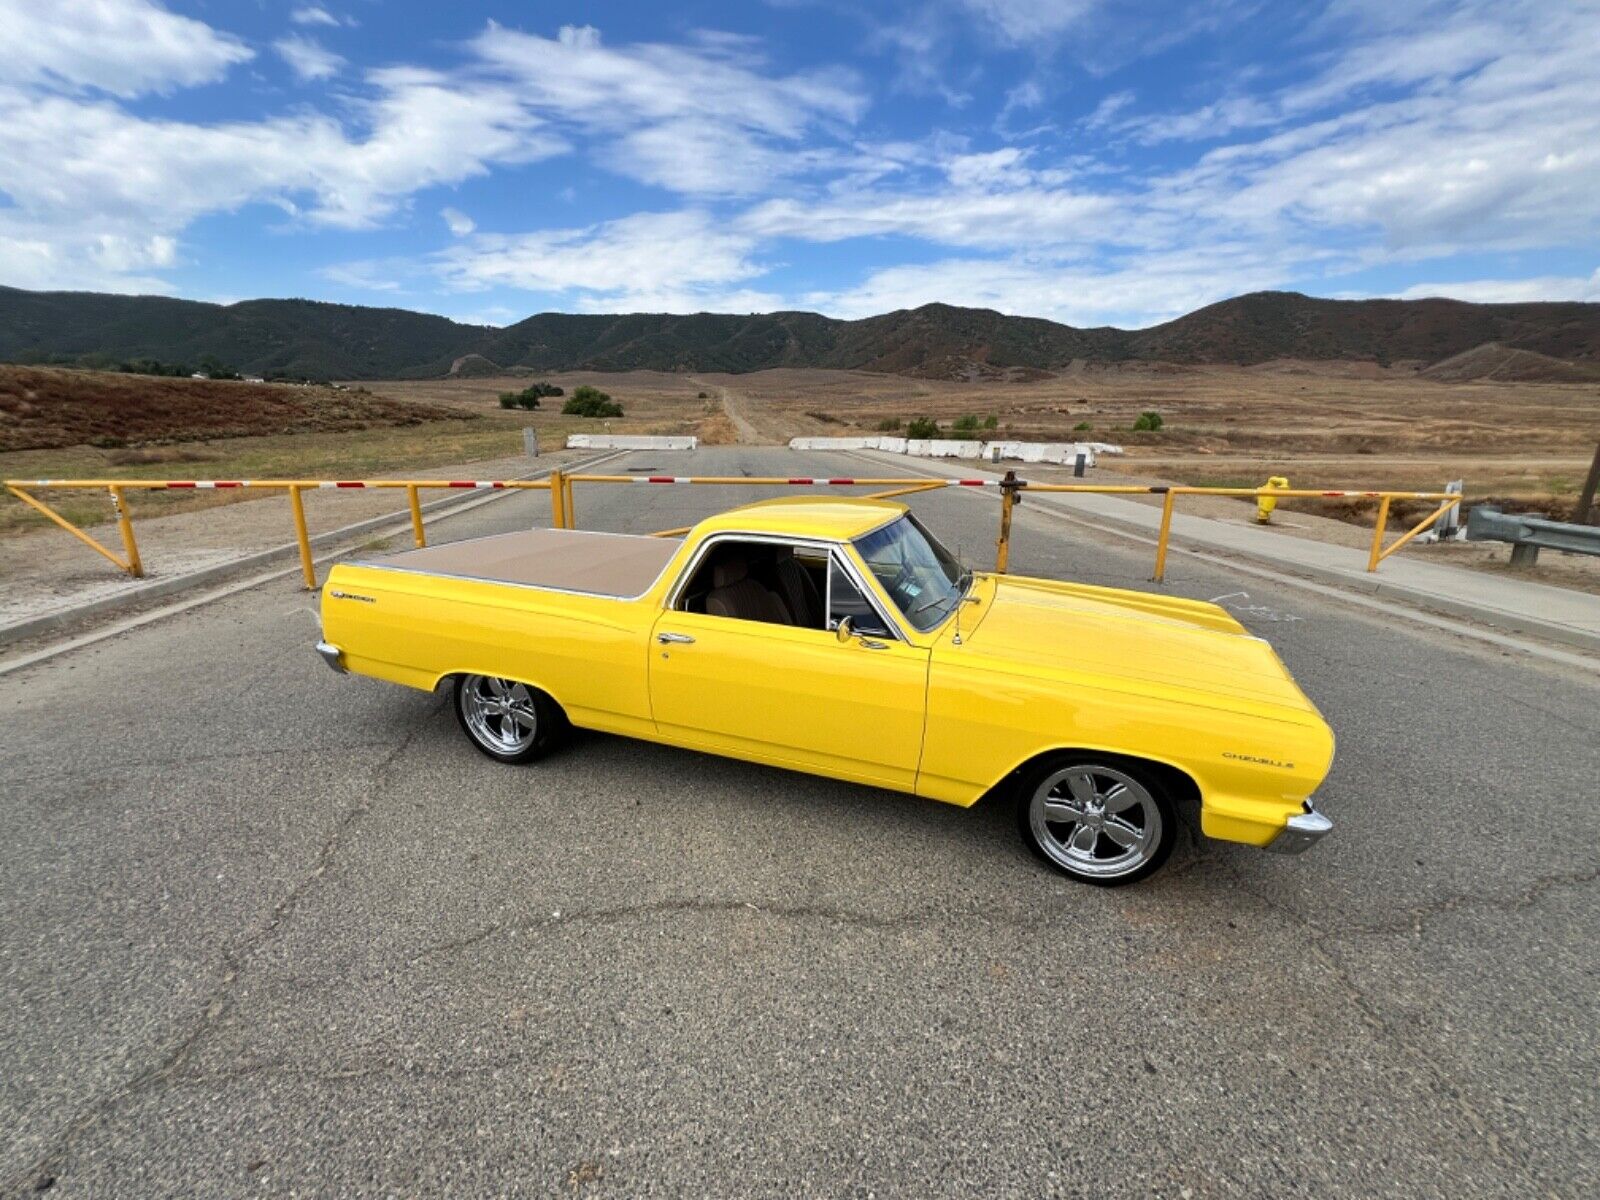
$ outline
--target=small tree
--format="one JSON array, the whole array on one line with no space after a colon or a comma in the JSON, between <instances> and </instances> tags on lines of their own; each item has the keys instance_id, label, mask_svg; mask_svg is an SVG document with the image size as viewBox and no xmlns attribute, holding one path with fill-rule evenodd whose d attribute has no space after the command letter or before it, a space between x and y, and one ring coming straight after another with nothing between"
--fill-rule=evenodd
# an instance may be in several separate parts
<instances>
[{"instance_id":1,"label":"small tree","mask_svg":"<svg viewBox=\"0 0 1600 1200\"><path fill-rule=\"evenodd\" d=\"M1161 414L1155 411L1147 411L1141 413L1134 423L1132 429L1137 432L1155 432L1160 430L1164 424Z\"/></svg>"},{"instance_id":2,"label":"small tree","mask_svg":"<svg viewBox=\"0 0 1600 1200\"><path fill-rule=\"evenodd\" d=\"M891 417L880 420L875 427L880 432L894 432L900 430L902 425L900 418L896 417Z\"/></svg>"},{"instance_id":3,"label":"small tree","mask_svg":"<svg viewBox=\"0 0 1600 1200\"><path fill-rule=\"evenodd\" d=\"M564 414L591 418L618 417L625 415L622 407L607 394L590 385L579 385L561 409Z\"/></svg>"},{"instance_id":4,"label":"small tree","mask_svg":"<svg viewBox=\"0 0 1600 1200\"><path fill-rule=\"evenodd\" d=\"M979 419L976 415L966 414L956 419L952 427L953 431L964 433L976 431L979 426Z\"/></svg>"},{"instance_id":5,"label":"small tree","mask_svg":"<svg viewBox=\"0 0 1600 1200\"><path fill-rule=\"evenodd\" d=\"M995 430L998 426L998 416L992 413L987 415L983 422L983 428L987 430Z\"/></svg>"},{"instance_id":6,"label":"small tree","mask_svg":"<svg viewBox=\"0 0 1600 1200\"><path fill-rule=\"evenodd\" d=\"M916 440L921 440L937 438L940 431L937 422L930 418L921 417L911 421L907 427L907 437Z\"/></svg>"}]
</instances>

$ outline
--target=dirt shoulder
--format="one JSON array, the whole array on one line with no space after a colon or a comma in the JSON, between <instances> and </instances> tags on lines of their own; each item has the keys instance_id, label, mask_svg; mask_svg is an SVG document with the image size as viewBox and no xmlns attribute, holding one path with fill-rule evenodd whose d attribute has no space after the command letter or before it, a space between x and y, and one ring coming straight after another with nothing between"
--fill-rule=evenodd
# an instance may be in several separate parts
<instances>
[{"instance_id":1,"label":"dirt shoulder","mask_svg":"<svg viewBox=\"0 0 1600 1200\"><path fill-rule=\"evenodd\" d=\"M168 578L237 560L241 557L292 543L295 535L287 496L273 491L256 501L135 520L135 531L146 572L145 580L134 580L63 531L53 527L0 540L0 626L30 619L133 590L148 581ZM303 492L308 531L314 536L368 519L392 514L398 522L408 519L405 491L340 489ZM485 479L511 478L594 454L589 451L562 451L532 459L519 455L372 476L376 478ZM115 524L105 520L87 527L87 532L120 553L121 543ZM425 502L449 495L441 491L422 494ZM102 497L102 512L110 507Z\"/></svg>"},{"instance_id":2,"label":"dirt shoulder","mask_svg":"<svg viewBox=\"0 0 1600 1200\"><path fill-rule=\"evenodd\" d=\"M1600 595L1600 558L1544 551L1531 569L1510 567L1510 545L1488 542L1425 543L1414 540L1397 553L1426 561L1516 577ZM1316 499L1280 503L1266 527L1276 534L1365 550L1370 547L1375 503L1365 505L1349 515L1366 520L1366 524L1317 513ZM1043 482L1166 485L1188 483L1219 486L1257 486L1266 476L1203 482L1140 469L1134 462L1102 459L1102 465L1083 480L1073 480L1070 471L1046 467L1028 467L1025 477ZM1240 525L1257 526L1255 500L1185 494L1177 503L1176 512ZM1391 518L1385 543L1392 543L1421 517ZM1308 478L1303 485L1291 478L1295 486L1393 486ZM1163 502L1158 495L1124 497L1157 508ZM1424 481L1423 487L1440 488L1443 482ZM1419 507L1432 512L1431 503Z\"/></svg>"}]
</instances>

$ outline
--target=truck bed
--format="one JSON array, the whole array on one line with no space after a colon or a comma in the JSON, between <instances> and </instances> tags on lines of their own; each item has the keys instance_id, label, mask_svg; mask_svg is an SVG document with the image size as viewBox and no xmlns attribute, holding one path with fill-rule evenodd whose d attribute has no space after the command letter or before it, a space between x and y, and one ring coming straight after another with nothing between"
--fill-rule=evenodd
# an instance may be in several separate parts
<instances>
[{"instance_id":1,"label":"truck bed","mask_svg":"<svg viewBox=\"0 0 1600 1200\"><path fill-rule=\"evenodd\" d=\"M648 590L683 543L677 539L558 529L533 529L443 544L363 561L363 566L620 598L636 598Z\"/></svg>"}]
</instances>

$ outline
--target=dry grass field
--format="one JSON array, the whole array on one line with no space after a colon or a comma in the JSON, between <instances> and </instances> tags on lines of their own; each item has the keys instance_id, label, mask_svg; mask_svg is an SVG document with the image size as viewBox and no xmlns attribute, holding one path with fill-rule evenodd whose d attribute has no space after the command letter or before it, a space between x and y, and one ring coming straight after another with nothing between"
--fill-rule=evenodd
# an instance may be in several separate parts
<instances>
[{"instance_id":1,"label":"dry grass field","mask_svg":"<svg viewBox=\"0 0 1600 1200\"><path fill-rule=\"evenodd\" d=\"M343 477L488 459L519 452L523 426L534 427L546 445L557 445L570 432L689 433L711 444L745 441L780 443L795 435L856 435L925 415L947 428L961 416L995 417L995 435L1036 440L1092 440L1120 444L1126 455L1102 458L1102 474L1203 485L1254 486L1274 474L1286 474L1295 486L1432 489L1461 477L1470 494L1563 514L1573 503L1600 434L1600 387L1590 384L1434 381L1402 368L1385 370L1369 364L1282 363L1253 368L1151 366L1087 367L1036 381L952 382L848 371L776 370L741 375L573 372L546 377L567 391L589 382L614 396L626 415L602 421L560 415L561 397L532 412L499 408L498 394L527 386L527 377L364 383L374 403L388 399L473 415L475 420L386 425L240 437L171 437L157 446L98 447L84 445L0 454L3 476L171 476L232 477ZM138 511L159 512L224 499L156 493L137 498ZM18 505L0 505L0 534L42 523ZM1161 413L1164 427L1157 433L1132 431L1134 420L1146 410ZM101 514L103 497L83 498L84 513ZM1340 514L1359 523L1365 514L1358 510Z\"/></svg>"}]
</instances>

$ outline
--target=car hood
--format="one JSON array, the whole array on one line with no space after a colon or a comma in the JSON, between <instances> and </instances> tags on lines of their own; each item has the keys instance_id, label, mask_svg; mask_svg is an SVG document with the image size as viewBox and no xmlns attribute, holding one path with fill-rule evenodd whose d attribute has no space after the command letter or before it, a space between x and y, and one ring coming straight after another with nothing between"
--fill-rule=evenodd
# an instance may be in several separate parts
<instances>
[{"instance_id":1,"label":"car hood","mask_svg":"<svg viewBox=\"0 0 1600 1200\"><path fill-rule=\"evenodd\" d=\"M1093 676L1096 684L1166 690L1226 698L1233 701L1317 714L1268 643L1249 634L1229 613L1214 604L1147 593L1023 578L990 576L974 592L980 602L966 611L974 620L963 630L960 650L953 647L949 631L941 641L941 652L981 659L992 669Z\"/></svg>"}]
</instances>

